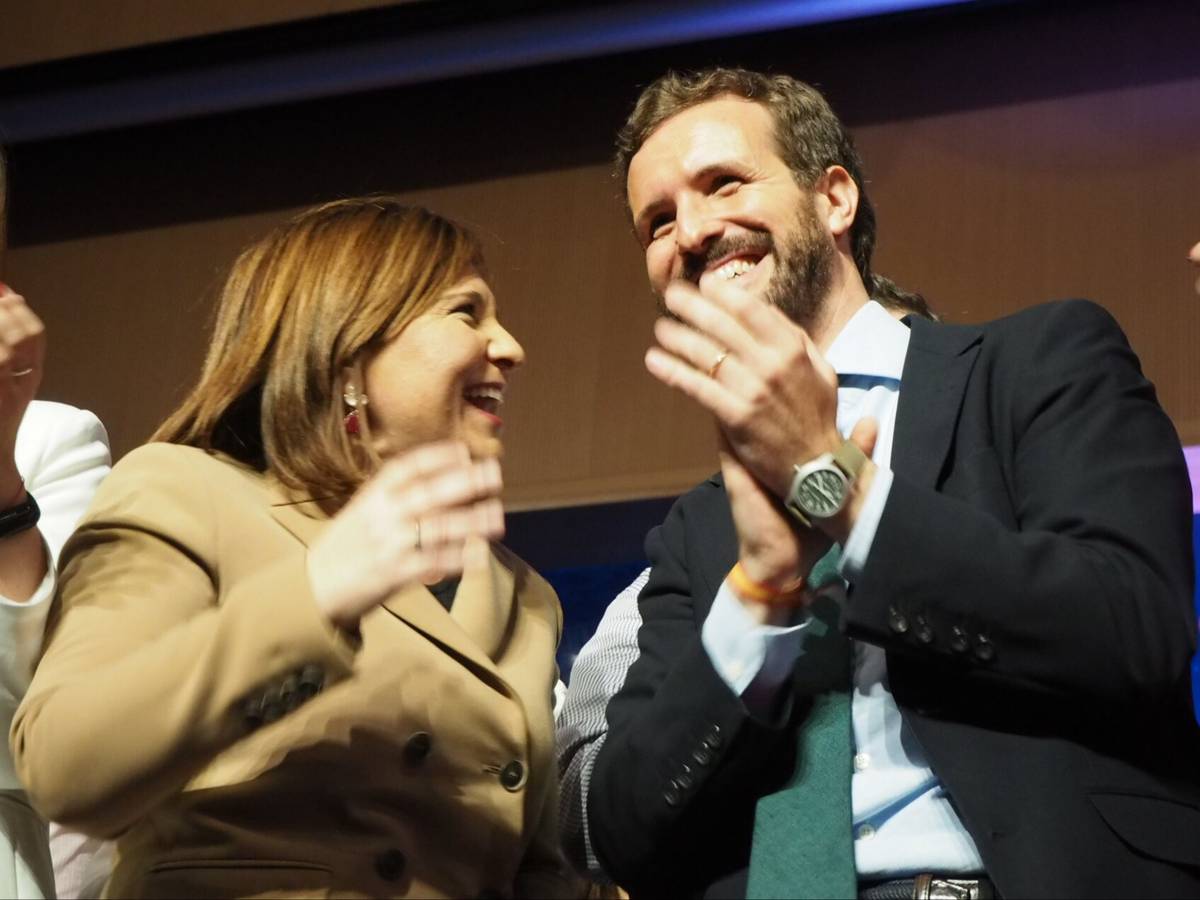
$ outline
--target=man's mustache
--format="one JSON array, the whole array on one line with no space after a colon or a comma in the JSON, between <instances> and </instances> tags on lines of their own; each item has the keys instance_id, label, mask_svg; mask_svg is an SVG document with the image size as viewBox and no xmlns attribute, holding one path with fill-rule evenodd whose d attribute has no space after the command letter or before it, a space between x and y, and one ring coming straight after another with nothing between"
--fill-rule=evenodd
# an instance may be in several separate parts
<instances>
[{"instance_id":1,"label":"man's mustache","mask_svg":"<svg viewBox=\"0 0 1200 900\"><path fill-rule=\"evenodd\" d=\"M684 258L681 273L682 278L696 284L706 269L712 264L728 256L748 253L763 256L774 251L774 241L770 234L760 231L746 233L722 238L707 247L702 253L689 254Z\"/></svg>"}]
</instances>

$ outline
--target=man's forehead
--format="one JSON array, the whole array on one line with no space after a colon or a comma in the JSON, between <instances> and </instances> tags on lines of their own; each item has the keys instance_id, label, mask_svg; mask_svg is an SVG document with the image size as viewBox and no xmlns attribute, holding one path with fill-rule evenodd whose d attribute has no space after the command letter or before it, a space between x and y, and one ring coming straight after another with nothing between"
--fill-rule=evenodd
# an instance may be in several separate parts
<instances>
[{"instance_id":1,"label":"man's forehead","mask_svg":"<svg viewBox=\"0 0 1200 900\"><path fill-rule=\"evenodd\" d=\"M656 188L679 178L689 178L723 163L737 161L745 163L762 162L759 158L764 152L774 153L774 135L771 117L767 110L757 102L735 97L721 97L689 108L664 121L650 135L631 159L627 187L631 207L636 210L637 200L653 193Z\"/></svg>"}]
</instances>

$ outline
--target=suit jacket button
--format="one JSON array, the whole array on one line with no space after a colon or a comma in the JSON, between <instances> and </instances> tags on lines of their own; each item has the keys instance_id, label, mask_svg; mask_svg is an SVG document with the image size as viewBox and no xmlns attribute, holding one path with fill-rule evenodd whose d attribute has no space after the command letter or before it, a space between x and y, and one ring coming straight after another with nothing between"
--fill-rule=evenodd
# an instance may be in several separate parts
<instances>
[{"instance_id":1,"label":"suit jacket button","mask_svg":"<svg viewBox=\"0 0 1200 900\"><path fill-rule=\"evenodd\" d=\"M888 612L888 625L896 634L905 634L909 629L909 623L907 617L895 607L891 606Z\"/></svg>"},{"instance_id":2,"label":"suit jacket button","mask_svg":"<svg viewBox=\"0 0 1200 900\"><path fill-rule=\"evenodd\" d=\"M721 729L719 725L713 725L708 735L706 735L702 741L703 745L713 751L719 750L723 744L723 739L721 735Z\"/></svg>"},{"instance_id":3,"label":"suit jacket button","mask_svg":"<svg viewBox=\"0 0 1200 900\"><path fill-rule=\"evenodd\" d=\"M967 633L961 626L954 626L951 631L950 648L957 653L963 653L969 648L969 641Z\"/></svg>"},{"instance_id":4,"label":"suit jacket button","mask_svg":"<svg viewBox=\"0 0 1200 900\"><path fill-rule=\"evenodd\" d=\"M375 858L375 869L380 878L386 881L393 882L401 878L405 870L407 862L404 853L397 849L389 849Z\"/></svg>"},{"instance_id":5,"label":"suit jacket button","mask_svg":"<svg viewBox=\"0 0 1200 900\"><path fill-rule=\"evenodd\" d=\"M405 762L411 765L421 764L429 755L432 747L432 738L427 732L419 731L413 733L406 742L403 751L403 758Z\"/></svg>"},{"instance_id":6,"label":"suit jacket button","mask_svg":"<svg viewBox=\"0 0 1200 900\"><path fill-rule=\"evenodd\" d=\"M521 762L515 760L510 762L501 770L499 778L503 787L510 792L514 792L520 789L525 783L525 768Z\"/></svg>"},{"instance_id":7,"label":"suit jacket button","mask_svg":"<svg viewBox=\"0 0 1200 900\"><path fill-rule=\"evenodd\" d=\"M989 662L995 658L995 647L987 636L981 634L976 636L973 651L976 658L982 662Z\"/></svg>"}]
</instances>

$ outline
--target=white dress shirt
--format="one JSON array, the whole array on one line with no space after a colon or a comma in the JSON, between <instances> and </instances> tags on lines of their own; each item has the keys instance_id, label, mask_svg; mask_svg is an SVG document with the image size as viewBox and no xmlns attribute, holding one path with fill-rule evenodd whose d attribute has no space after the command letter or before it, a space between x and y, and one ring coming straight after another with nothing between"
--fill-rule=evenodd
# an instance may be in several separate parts
<instances>
[{"instance_id":1,"label":"white dress shirt","mask_svg":"<svg viewBox=\"0 0 1200 900\"><path fill-rule=\"evenodd\" d=\"M924 871L964 873L984 871L979 853L909 728L905 724L889 688L884 650L855 640L852 706L854 744L852 797L856 866L860 879L894 877ZM863 306L841 331L826 355L839 378L837 426L847 436L861 417L874 417L880 426L873 458L877 471L862 510L842 550L841 574L851 584L865 565L892 483L890 461L902 373L910 336L909 329L872 300ZM763 709L785 681L797 657L803 652L805 620L786 627L760 626L749 616L727 582L722 585L702 629L702 641L719 675L752 709ZM844 603L844 586L832 587Z\"/></svg>"}]
</instances>

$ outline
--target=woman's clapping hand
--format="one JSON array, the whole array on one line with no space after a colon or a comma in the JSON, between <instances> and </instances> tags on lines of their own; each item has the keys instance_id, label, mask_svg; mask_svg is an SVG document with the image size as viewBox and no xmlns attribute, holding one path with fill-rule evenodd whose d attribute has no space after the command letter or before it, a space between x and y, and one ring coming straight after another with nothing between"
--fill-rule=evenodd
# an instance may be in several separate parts
<instances>
[{"instance_id":1,"label":"woman's clapping hand","mask_svg":"<svg viewBox=\"0 0 1200 900\"><path fill-rule=\"evenodd\" d=\"M308 552L308 572L317 604L334 625L353 631L363 615L396 590L413 581L431 583L462 571L471 538L496 539L503 535L503 509L499 498L502 484L497 460L472 461L463 443L427 444L386 462L337 515Z\"/></svg>"}]
</instances>

